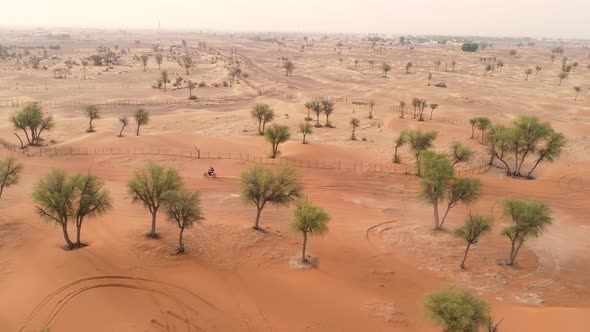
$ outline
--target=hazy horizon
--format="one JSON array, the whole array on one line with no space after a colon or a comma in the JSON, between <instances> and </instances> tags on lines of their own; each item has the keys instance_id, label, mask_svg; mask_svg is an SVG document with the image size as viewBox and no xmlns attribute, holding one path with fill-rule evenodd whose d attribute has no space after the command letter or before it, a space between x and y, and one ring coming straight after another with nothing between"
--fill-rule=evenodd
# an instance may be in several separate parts
<instances>
[{"instance_id":1,"label":"hazy horizon","mask_svg":"<svg viewBox=\"0 0 590 332\"><path fill-rule=\"evenodd\" d=\"M273 0L256 0L248 2L237 0L227 0L222 3L180 0L175 2L162 2L130 0L126 1L104 0L96 6L87 7L74 0L23 0L2 5L1 25L20 27L61 27L129 29L156 29L159 21L162 29L171 30L177 29L194 30L304 32L349 33L374 33L509 37L590 38L590 1L574 0L567 3L560 3L555 0L521 0L493 2L476 0L451 0L447 3L439 0L390 1L384 0L349 1Z\"/></svg>"}]
</instances>

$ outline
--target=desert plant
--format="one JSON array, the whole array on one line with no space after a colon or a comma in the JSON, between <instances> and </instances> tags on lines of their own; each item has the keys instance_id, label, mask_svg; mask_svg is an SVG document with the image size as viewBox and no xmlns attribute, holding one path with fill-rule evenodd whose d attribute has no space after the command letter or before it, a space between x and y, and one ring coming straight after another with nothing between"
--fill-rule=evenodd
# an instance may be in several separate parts
<instances>
[{"instance_id":1,"label":"desert plant","mask_svg":"<svg viewBox=\"0 0 590 332\"><path fill-rule=\"evenodd\" d=\"M2 196L3 190L16 184L20 181L20 177L23 169L22 163L19 163L17 159L14 155L8 155L0 159L0 199Z\"/></svg>"},{"instance_id":2,"label":"desert plant","mask_svg":"<svg viewBox=\"0 0 590 332\"><path fill-rule=\"evenodd\" d=\"M442 229L444 225L449 212L460 203L467 205L470 205L478 199L481 193L481 180L463 177L465 178L458 177L460 178L455 178L445 184L448 186L445 189L444 197L447 201L447 206L444 214L439 224L439 228Z\"/></svg>"},{"instance_id":3,"label":"desert plant","mask_svg":"<svg viewBox=\"0 0 590 332\"><path fill-rule=\"evenodd\" d=\"M372 99L371 99L368 104L369 108L369 119L373 119L373 114L372 116L373 109L375 105L375 101Z\"/></svg>"},{"instance_id":4,"label":"desert plant","mask_svg":"<svg viewBox=\"0 0 590 332\"><path fill-rule=\"evenodd\" d=\"M509 53L511 56L515 56L517 52L516 50L510 50Z\"/></svg>"},{"instance_id":5,"label":"desert plant","mask_svg":"<svg viewBox=\"0 0 590 332\"><path fill-rule=\"evenodd\" d=\"M575 96L574 101L577 101L577 98L581 90L581 87L577 86L574 86L573 88L576 93Z\"/></svg>"},{"instance_id":6,"label":"desert plant","mask_svg":"<svg viewBox=\"0 0 590 332\"><path fill-rule=\"evenodd\" d=\"M121 128L118 137L123 137L122 133L125 128L129 123L129 117L128 119L127 115L121 115L118 119L121 124Z\"/></svg>"},{"instance_id":7,"label":"desert plant","mask_svg":"<svg viewBox=\"0 0 590 332\"><path fill-rule=\"evenodd\" d=\"M492 217L476 214L472 214L471 211L466 218L464 224L460 228L455 231L455 234L466 242L466 247L462 261L460 265L461 269L465 269L465 263L470 247L478 242L481 236L487 232L491 230L492 222Z\"/></svg>"},{"instance_id":8,"label":"desert plant","mask_svg":"<svg viewBox=\"0 0 590 332\"><path fill-rule=\"evenodd\" d=\"M193 61L191 56L190 55L186 55L181 58L183 68L187 69L186 70L186 75L187 75L191 74L189 72L190 68L192 68L193 64Z\"/></svg>"},{"instance_id":9,"label":"desert plant","mask_svg":"<svg viewBox=\"0 0 590 332\"><path fill-rule=\"evenodd\" d=\"M473 155L473 151L468 147L458 142L454 142L451 148L452 167L453 165L453 167L458 163L465 163L469 161L472 157Z\"/></svg>"},{"instance_id":10,"label":"desert plant","mask_svg":"<svg viewBox=\"0 0 590 332\"><path fill-rule=\"evenodd\" d=\"M242 196L247 202L255 205L257 210L255 222L253 228L256 230L264 231L259 225L261 213L268 203L279 205L287 205L292 201L298 198L302 195L303 188L294 168L287 166L283 166L276 168L271 168L256 164L243 171L240 176Z\"/></svg>"},{"instance_id":11,"label":"desert plant","mask_svg":"<svg viewBox=\"0 0 590 332\"><path fill-rule=\"evenodd\" d=\"M400 113L400 118L404 119L404 109L406 105L405 101L400 101L399 105Z\"/></svg>"},{"instance_id":12,"label":"desert plant","mask_svg":"<svg viewBox=\"0 0 590 332\"><path fill-rule=\"evenodd\" d=\"M271 143L272 149L271 158L275 158L279 152L278 148L279 144L283 143L289 140L290 136L289 127L280 125L273 123L272 125L265 129L264 134L266 140Z\"/></svg>"},{"instance_id":13,"label":"desert plant","mask_svg":"<svg viewBox=\"0 0 590 332\"><path fill-rule=\"evenodd\" d=\"M416 160L417 174L420 175L420 156L421 152L430 149L433 145L433 143L437 136L437 132L433 131L423 132L419 129L409 129L404 131L404 133L406 140L415 156Z\"/></svg>"},{"instance_id":14,"label":"desert plant","mask_svg":"<svg viewBox=\"0 0 590 332\"><path fill-rule=\"evenodd\" d=\"M542 67L538 66L536 66L535 69L535 74L537 75L542 69Z\"/></svg>"},{"instance_id":15,"label":"desert plant","mask_svg":"<svg viewBox=\"0 0 590 332\"><path fill-rule=\"evenodd\" d=\"M302 143L305 144L306 144L306 136L313 133L313 129L312 125L307 122L303 122L299 124L299 132L302 134L303 138Z\"/></svg>"},{"instance_id":16,"label":"desert plant","mask_svg":"<svg viewBox=\"0 0 590 332\"><path fill-rule=\"evenodd\" d=\"M294 63L289 60L287 60L284 64L283 69L284 67L285 72L285 76L292 76L292 74L295 68Z\"/></svg>"},{"instance_id":17,"label":"desert plant","mask_svg":"<svg viewBox=\"0 0 590 332\"><path fill-rule=\"evenodd\" d=\"M65 171L58 169L53 169L49 174L39 180L34 187L33 192L33 198L36 208L36 213L44 219L55 222L61 226L67 249L73 249L75 246L69 236L67 229L69 216L70 218L73 207L73 201L76 191L76 183L72 178L67 175Z\"/></svg>"},{"instance_id":18,"label":"desert plant","mask_svg":"<svg viewBox=\"0 0 590 332\"><path fill-rule=\"evenodd\" d=\"M431 111L429 120L431 121L432 120L433 112L434 110L438 108L439 105L435 103L431 103L430 105Z\"/></svg>"},{"instance_id":19,"label":"desert plant","mask_svg":"<svg viewBox=\"0 0 590 332\"><path fill-rule=\"evenodd\" d=\"M356 130L360 125L360 120L356 118L352 118L349 123L352 129L352 131L350 139L352 140L356 140L356 138L355 134Z\"/></svg>"},{"instance_id":20,"label":"desert plant","mask_svg":"<svg viewBox=\"0 0 590 332\"><path fill-rule=\"evenodd\" d=\"M359 61L360 60L356 59L354 61L354 68L357 69L357 64L358 66Z\"/></svg>"},{"instance_id":21,"label":"desert plant","mask_svg":"<svg viewBox=\"0 0 590 332\"><path fill-rule=\"evenodd\" d=\"M190 80L188 80L187 87L189 90L189 100L192 100L197 99L192 96L192 91L196 86L197 85Z\"/></svg>"},{"instance_id":22,"label":"desert plant","mask_svg":"<svg viewBox=\"0 0 590 332\"><path fill-rule=\"evenodd\" d=\"M529 75L533 73L533 69L529 68L528 68L524 71L525 75L525 80L528 81L528 79Z\"/></svg>"},{"instance_id":23,"label":"desert plant","mask_svg":"<svg viewBox=\"0 0 590 332\"><path fill-rule=\"evenodd\" d=\"M477 118L473 118L469 120L469 122L471 126L472 131L471 136L470 138L473 139L474 137L474 132L475 126L477 123Z\"/></svg>"},{"instance_id":24,"label":"desert plant","mask_svg":"<svg viewBox=\"0 0 590 332\"><path fill-rule=\"evenodd\" d=\"M143 65L143 71L146 71L146 67L148 62L149 57L146 55L142 55L141 57L141 61Z\"/></svg>"},{"instance_id":25,"label":"desert plant","mask_svg":"<svg viewBox=\"0 0 590 332\"><path fill-rule=\"evenodd\" d=\"M322 111L326 117L326 121L325 126L328 127L332 127L330 121L329 122L329 117L334 111L334 103L328 100L322 100L321 103L321 107Z\"/></svg>"},{"instance_id":26,"label":"desert plant","mask_svg":"<svg viewBox=\"0 0 590 332\"><path fill-rule=\"evenodd\" d=\"M76 191L73 202L73 211L72 216L75 217L77 233L75 247L81 247L86 245L81 242L81 229L85 218L93 217L103 215L112 209L112 200L110 197L109 193L104 187L104 182L99 178L97 176L88 174L89 175L74 175L72 178L76 185Z\"/></svg>"},{"instance_id":27,"label":"desert plant","mask_svg":"<svg viewBox=\"0 0 590 332\"><path fill-rule=\"evenodd\" d=\"M420 197L433 206L434 224L434 229L439 230L442 228L439 214L439 205L445 197L446 192L455 176L453 168L446 154L438 153L431 151L422 151L419 163L421 171L420 192Z\"/></svg>"},{"instance_id":28,"label":"desert plant","mask_svg":"<svg viewBox=\"0 0 590 332\"><path fill-rule=\"evenodd\" d=\"M393 162L396 163L400 163L400 158L398 154L398 149L404 145L407 141L406 135L406 131L402 131L398 137L394 140L395 145L394 146L394 153Z\"/></svg>"},{"instance_id":29,"label":"desert plant","mask_svg":"<svg viewBox=\"0 0 590 332\"><path fill-rule=\"evenodd\" d=\"M200 198L198 192L191 191L180 189L182 190L171 191L165 196L164 203L164 207L166 215L169 221L174 222L180 229L179 234L178 247L175 252L177 254L184 253L185 249L183 241L183 235L185 228L189 228L203 219L200 203Z\"/></svg>"},{"instance_id":30,"label":"desert plant","mask_svg":"<svg viewBox=\"0 0 590 332\"><path fill-rule=\"evenodd\" d=\"M440 292L427 295L425 302L425 307L430 314L434 322L442 327L443 332L477 332L480 326L485 325L488 312L488 306L484 301L479 300L469 293L461 289L452 286Z\"/></svg>"},{"instance_id":31,"label":"desert plant","mask_svg":"<svg viewBox=\"0 0 590 332\"><path fill-rule=\"evenodd\" d=\"M83 67L83 78L85 81L86 77L86 68L88 65L88 61L84 59L84 60L81 61L81 63Z\"/></svg>"},{"instance_id":32,"label":"desert plant","mask_svg":"<svg viewBox=\"0 0 590 332\"><path fill-rule=\"evenodd\" d=\"M561 86L563 79L567 78L568 76L567 72L564 71L564 72L559 73L558 76L559 80L559 84L557 85Z\"/></svg>"},{"instance_id":33,"label":"desert plant","mask_svg":"<svg viewBox=\"0 0 590 332\"><path fill-rule=\"evenodd\" d=\"M164 202L167 195L182 188L182 181L177 171L173 168L164 167L155 163L150 161L143 169L137 170L127 184L129 194L131 195L133 203L140 203L147 208L152 216L151 229L147 236L153 238L157 238L156 223L157 212Z\"/></svg>"},{"instance_id":34,"label":"desert plant","mask_svg":"<svg viewBox=\"0 0 590 332\"><path fill-rule=\"evenodd\" d=\"M463 52L476 52L478 49L479 48L479 44L477 43L465 43L461 45L461 47Z\"/></svg>"},{"instance_id":35,"label":"desert plant","mask_svg":"<svg viewBox=\"0 0 590 332\"><path fill-rule=\"evenodd\" d=\"M391 69L391 67L390 65L386 63L382 63L382 64L381 68L383 73L383 77L385 77L386 78L388 73Z\"/></svg>"},{"instance_id":36,"label":"desert plant","mask_svg":"<svg viewBox=\"0 0 590 332\"><path fill-rule=\"evenodd\" d=\"M405 66L405 73L408 74L410 73L410 70L413 65L412 62L407 62Z\"/></svg>"},{"instance_id":37,"label":"desert plant","mask_svg":"<svg viewBox=\"0 0 590 332\"><path fill-rule=\"evenodd\" d=\"M274 119L275 115L274 111L268 104L258 103L252 108L251 113L251 117L258 121L258 130L260 135L264 135L265 131L266 124Z\"/></svg>"},{"instance_id":38,"label":"desert plant","mask_svg":"<svg viewBox=\"0 0 590 332\"><path fill-rule=\"evenodd\" d=\"M310 101L305 103L305 107L307 110L307 117L305 119L306 121L310 121L311 119L310 115L310 111L314 108L314 103L318 103L314 101Z\"/></svg>"},{"instance_id":39,"label":"desert plant","mask_svg":"<svg viewBox=\"0 0 590 332\"><path fill-rule=\"evenodd\" d=\"M491 121L486 117L477 117L475 126L481 131L481 142L479 142L483 145L484 144L485 132L489 129L491 125Z\"/></svg>"},{"instance_id":40,"label":"desert plant","mask_svg":"<svg viewBox=\"0 0 590 332\"><path fill-rule=\"evenodd\" d=\"M159 81L163 83L164 88L165 93L167 90L167 84L170 82L168 72L167 70L162 70L160 74L160 79Z\"/></svg>"},{"instance_id":41,"label":"desert plant","mask_svg":"<svg viewBox=\"0 0 590 332\"><path fill-rule=\"evenodd\" d=\"M306 249L307 245L308 235L316 235L320 236L325 234L329 230L327 225L330 219L330 215L322 208L313 204L306 200L299 201L293 211L293 219L290 226L293 231L303 234L302 254L301 258L302 262L307 262Z\"/></svg>"},{"instance_id":42,"label":"desert plant","mask_svg":"<svg viewBox=\"0 0 590 332\"><path fill-rule=\"evenodd\" d=\"M524 242L530 238L536 238L542 233L544 229L552 223L549 207L541 201L512 198L508 198L502 202L503 210L505 216L510 218L513 224L507 227L502 230L502 235L507 237L511 241L511 246L509 260L505 263L510 266L514 265L517 256Z\"/></svg>"},{"instance_id":43,"label":"desert plant","mask_svg":"<svg viewBox=\"0 0 590 332\"><path fill-rule=\"evenodd\" d=\"M137 126L136 136L139 136L141 126L149 124L150 117L150 113L142 108L139 108L134 114L134 116Z\"/></svg>"},{"instance_id":44,"label":"desert plant","mask_svg":"<svg viewBox=\"0 0 590 332\"><path fill-rule=\"evenodd\" d=\"M315 127L322 127L320 123L319 117L323 110L322 103L318 102L312 102L311 106L316 116L316 123Z\"/></svg>"},{"instance_id":45,"label":"desert plant","mask_svg":"<svg viewBox=\"0 0 590 332\"><path fill-rule=\"evenodd\" d=\"M15 129L23 130L29 146L30 145L40 145L42 141L41 135L44 131L52 129L54 127L55 123L51 115L45 116L45 115L40 104L36 103L28 103L20 110L14 113L10 116L9 120L13 125Z\"/></svg>"},{"instance_id":46,"label":"desert plant","mask_svg":"<svg viewBox=\"0 0 590 332\"><path fill-rule=\"evenodd\" d=\"M162 54L158 53L155 55L155 59L158 66L158 70L162 69L161 68L161 66L163 59L163 58Z\"/></svg>"},{"instance_id":47,"label":"desert plant","mask_svg":"<svg viewBox=\"0 0 590 332\"><path fill-rule=\"evenodd\" d=\"M457 60L452 60L452 71L454 72L455 71L456 61Z\"/></svg>"},{"instance_id":48,"label":"desert plant","mask_svg":"<svg viewBox=\"0 0 590 332\"><path fill-rule=\"evenodd\" d=\"M93 105L89 105L85 110L86 114L89 119L89 127L86 132L93 132L95 131L92 125L92 122L96 119L100 119L101 117L100 109L97 106Z\"/></svg>"}]
</instances>

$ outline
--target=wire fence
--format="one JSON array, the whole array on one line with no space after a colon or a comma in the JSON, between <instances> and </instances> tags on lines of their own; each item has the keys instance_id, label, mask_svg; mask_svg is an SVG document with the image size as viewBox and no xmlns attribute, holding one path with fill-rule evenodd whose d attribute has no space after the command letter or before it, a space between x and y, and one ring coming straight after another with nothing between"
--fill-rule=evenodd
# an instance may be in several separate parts
<instances>
[{"instance_id":1,"label":"wire fence","mask_svg":"<svg viewBox=\"0 0 590 332\"><path fill-rule=\"evenodd\" d=\"M413 166L390 163L368 163L360 161L340 160L297 159L280 157L272 158L265 154L234 152L217 152L194 150L171 149L164 147L95 147L73 146L47 147L26 147L22 149L17 145L0 138L0 144L9 150L15 152L19 152L29 157L48 157L81 156L128 155L153 155L188 158L193 159L220 160L234 160L253 163L272 165L289 165L300 168L322 169L361 173L388 174L415 175L416 171ZM459 169L456 173L460 176L485 173L491 168L487 165Z\"/></svg>"}]
</instances>

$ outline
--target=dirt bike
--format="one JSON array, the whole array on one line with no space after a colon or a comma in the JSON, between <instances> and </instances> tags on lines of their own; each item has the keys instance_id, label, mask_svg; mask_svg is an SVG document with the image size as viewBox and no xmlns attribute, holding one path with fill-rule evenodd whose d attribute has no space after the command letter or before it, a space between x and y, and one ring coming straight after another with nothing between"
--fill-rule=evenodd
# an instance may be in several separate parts
<instances>
[{"instance_id":1,"label":"dirt bike","mask_svg":"<svg viewBox=\"0 0 590 332\"><path fill-rule=\"evenodd\" d=\"M211 174L207 173L209 172L204 172L203 175L203 177L210 177L214 178L216 177L216 173L214 172Z\"/></svg>"}]
</instances>

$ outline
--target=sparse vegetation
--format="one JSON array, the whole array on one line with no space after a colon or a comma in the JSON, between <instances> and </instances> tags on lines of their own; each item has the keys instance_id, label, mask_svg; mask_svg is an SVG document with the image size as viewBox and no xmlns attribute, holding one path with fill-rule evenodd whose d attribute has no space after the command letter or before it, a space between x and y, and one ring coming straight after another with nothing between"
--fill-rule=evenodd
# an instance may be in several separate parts
<instances>
[{"instance_id":1,"label":"sparse vegetation","mask_svg":"<svg viewBox=\"0 0 590 332\"><path fill-rule=\"evenodd\" d=\"M352 129L351 137L350 138L351 140L355 140L357 139L355 134L356 130L360 125L360 120L356 118L352 118L349 123Z\"/></svg>"},{"instance_id":2,"label":"sparse vegetation","mask_svg":"<svg viewBox=\"0 0 590 332\"><path fill-rule=\"evenodd\" d=\"M150 117L150 113L142 108L139 108L134 114L134 116L137 126L136 136L139 136L140 132L140 126L144 126L149 124Z\"/></svg>"},{"instance_id":3,"label":"sparse vegetation","mask_svg":"<svg viewBox=\"0 0 590 332\"><path fill-rule=\"evenodd\" d=\"M42 144L43 140L41 135L45 131L51 130L55 124L53 117L50 115L45 115L40 104L36 103L28 103L20 110L14 113L10 116L9 120L13 125L15 129L23 131L28 145L33 145L37 146ZM23 142L19 135L15 131L15 135Z\"/></svg>"},{"instance_id":4,"label":"sparse vegetation","mask_svg":"<svg viewBox=\"0 0 590 332\"><path fill-rule=\"evenodd\" d=\"M0 198L1 198L5 188L7 188L19 183L23 167L22 163L20 163L14 155L6 155L0 159Z\"/></svg>"},{"instance_id":5,"label":"sparse vegetation","mask_svg":"<svg viewBox=\"0 0 590 332\"><path fill-rule=\"evenodd\" d=\"M506 264L510 266L514 265L517 256L522 246L528 239L538 237L544 230L548 226L552 223L549 207L544 203L540 201L513 198L509 198L502 201L503 210L505 216L511 218L512 224L502 230L502 235L508 238L511 242L511 246L509 258Z\"/></svg>"},{"instance_id":6,"label":"sparse vegetation","mask_svg":"<svg viewBox=\"0 0 590 332\"><path fill-rule=\"evenodd\" d=\"M302 200L297 203L295 208L293 211L293 220L290 225L291 229L296 232L303 234L302 253L301 258L302 262L308 262L306 252L308 235L315 235L322 236L329 230L327 225L330 219L330 215L322 208L313 204L306 200Z\"/></svg>"},{"instance_id":7,"label":"sparse vegetation","mask_svg":"<svg viewBox=\"0 0 590 332\"><path fill-rule=\"evenodd\" d=\"M121 115L118 119L121 124L121 128L118 137L123 137L123 132L125 128L129 123L129 117L128 119L127 115Z\"/></svg>"},{"instance_id":8,"label":"sparse vegetation","mask_svg":"<svg viewBox=\"0 0 590 332\"><path fill-rule=\"evenodd\" d=\"M466 248L464 254L463 259L460 265L461 269L465 269L465 263L470 247L478 242L481 236L491 230L492 222L492 216L487 216L469 213L465 220L465 222L460 228L456 230L455 234L466 242Z\"/></svg>"},{"instance_id":9,"label":"sparse vegetation","mask_svg":"<svg viewBox=\"0 0 590 332\"><path fill-rule=\"evenodd\" d=\"M242 196L246 202L255 205L257 211L255 222L253 227L255 230L264 231L259 225L261 213L268 203L279 205L287 205L292 201L301 197L303 189L298 176L294 168L287 166L283 166L276 168L271 168L255 164L243 171L240 176Z\"/></svg>"},{"instance_id":10,"label":"sparse vegetation","mask_svg":"<svg viewBox=\"0 0 590 332\"><path fill-rule=\"evenodd\" d=\"M271 158L275 158L279 152L278 148L279 144L283 143L289 140L290 136L289 127L280 125L274 123L265 129L264 134L265 139L270 143L272 147Z\"/></svg>"},{"instance_id":11,"label":"sparse vegetation","mask_svg":"<svg viewBox=\"0 0 590 332\"><path fill-rule=\"evenodd\" d=\"M97 119L100 119L101 117L100 109L96 106L95 105L91 105L85 108L86 115L89 119L89 127L86 132L95 132L92 122Z\"/></svg>"},{"instance_id":12,"label":"sparse vegetation","mask_svg":"<svg viewBox=\"0 0 590 332\"><path fill-rule=\"evenodd\" d=\"M258 121L258 131L260 135L264 135L265 131L266 124L274 120L275 114L273 109L269 105L261 103L257 103L251 111L251 117Z\"/></svg>"},{"instance_id":13,"label":"sparse vegetation","mask_svg":"<svg viewBox=\"0 0 590 332\"><path fill-rule=\"evenodd\" d=\"M313 129L312 125L307 122L303 122L299 124L299 131L302 135L303 139L302 140L302 144L306 144L306 136L313 133Z\"/></svg>"},{"instance_id":14,"label":"sparse vegetation","mask_svg":"<svg viewBox=\"0 0 590 332\"><path fill-rule=\"evenodd\" d=\"M177 254L184 253L185 249L183 241L183 234L185 229L191 227L196 223L200 222L203 218L200 203L200 196L197 192L180 189L182 190L170 191L165 195L164 202L164 207L167 218L178 226L179 230L179 245L175 252Z\"/></svg>"},{"instance_id":15,"label":"sparse vegetation","mask_svg":"<svg viewBox=\"0 0 590 332\"><path fill-rule=\"evenodd\" d=\"M140 203L152 214L151 229L147 236L151 238L159 238L156 229L156 219L158 211L163 204L167 196L182 188L182 182L180 176L174 168L170 168L159 165L153 162L149 162L143 169L137 170L127 184L129 194L131 195L133 203Z\"/></svg>"},{"instance_id":16,"label":"sparse vegetation","mask_svg":"<svg viewBox=\"0 0 590 332\"><path fill-rule=\"evenodd\" d=\"M442 327L443 332L477 332L480 326L486 325L488 314L488 305L467 292L458 288L452 286L440 292L427 295L425 302L425 306L431 317L436 324Z\"/></svg>"},{"instance_id":17,"label":"sparse vegetation","mask_svg":"<svg viewBox=\"0 0 590 332\"><path fill-rule=\"evenodd\" d=\"M451 152L452 166L454 167L456 164L461 163L466 163L470 161L473 155L473 151L471 149L464 145L458 142L454 142L451 148Z\"/></svg>"}]
</instances>

